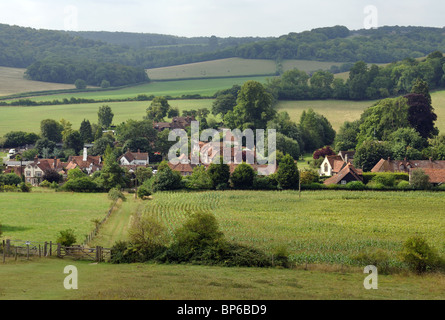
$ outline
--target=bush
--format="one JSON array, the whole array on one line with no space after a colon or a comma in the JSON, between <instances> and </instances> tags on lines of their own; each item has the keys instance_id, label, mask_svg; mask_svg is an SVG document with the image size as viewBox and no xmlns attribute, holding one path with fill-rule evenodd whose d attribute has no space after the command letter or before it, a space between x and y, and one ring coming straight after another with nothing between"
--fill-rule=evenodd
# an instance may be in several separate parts
<instances>
[{"instance_id":1,"label":"bush","mask_svg":"<svg viewBox=\"0 0 445 320\"><path fill-rule=\"evenodd\" d=\"M278 182L275 180L273 176L260 176L258 175L254 177L253 188L257 190L276 190L278 186Z\"/></svg>"},{"instance_id":2,"label":"bush","mask_svg":"<svg viewBox=\"0 0 445 320\"><path fill-rule=\"evenodd\" d=\"M390 274L390 258L387 252L381 249L373 249L359 253L351 258L356 261L362 266L373 265L377 267L379 273L386 274Z\"/></svg>"},{"instance_id":3,"label":"bush","mask_svg":"<svg viewBox=\"0 0 445 320\"><path fill-rule=\"evenodd\" d=\"M121 199L122 201L126 201L126 199L125 195L121 192L122 191L116 188L112 188L114 189L110 189L110 191L108 193L108 198L113 201L118 201L116 200Z\"/></svg>"},{"instance_id":4,"label":"bush","mask_svg":"<svg viewBox=\"0 0 445 320\"><path fill-rule=\"evenodd\" d=\"M30 192L32 188L31 184L22 182L22 183L18 184L20 185L18 186L21 192Z\"/></svg>"},{"instance_id":5,"label":"bush","mask_svg":"<svg viewBox=\"0 0 445 320\"><path fill-rule=\"evenodd\" d=\"M365 190L366 188L366 186L362 183L364 182L358 181L353 181L346 184L346 189L351 190Z\"/></svg>"},{"instance_id":6,"label":"bush","mask_svg":"<svg viewBox=\"0 0 445 320\"><path fill-rule=\"evenodd\" d=\"M319 190L327 188L327 186L323 184L319 183L311 183L309 184L302 184L301 187L302 190Z\"/></svg>"},{"instance_id":7,"label":"bush","mask_svg":"<svg viewBox=\"0 0 445 320\"><path fill-rule=\"evenodd\" d=\"M437 269L443 265L443 260L439 256L436 250L428 245L425 239L419 236L414 236L405 241L401 253L401 257L403 262L407 263L410 269L420 274L429 271L433 271Z\"/></svg>"},{"instance_id":8,"label":"bush","mask_svg":"<svg viewBox=\"0 0 445 320\"><path fill-rule=\"evenodd\" d=\"M65 229L67 230L60 231L60 234L57 240L57 243L59 243L64 246L68 247L72 245L77 241L74 232L74 230L70 229Z\"/></svg>"},{"instance_id":9,"label":"bush","mask_svg":"<svg viewBox=\"0 0 445 320\"><path fill-rule=\"evenodd\" d=\"M367 189L376 190L382 190L386 189L385 185L379 182L373 181L369 182L366 186L369 188Z\"/></svg>"},{"instance_id":10,"label":"bush","mask_svg":"<svg viewBox=\"0 0 445 320\"><path fill-rule=\"evenodd\" d=\"M249 189L253 187L253 184L255 176L255 172L253 168L249 164L245 163L240 163L235 169L230 178L234 188L239 189Z\"/></svg>"},{"instance_id":11,"label":"bush","mask_svg":"<svg viewBox=\"0 0 445 320\"><path fill-rule=\"evenodd\" d=\"M148 197L152 194L151 193L149 189L149 188L144 185L143 185L138 188L137 193L138 198L143 199L146 197Z\"/></svg>"},{"instance_id":12,"label":"bush","mask_svg":"<svg viewBox=\"0 0 445 320\"><path fill-rule=\"evenodd\" d=\"M429 181L429 176L421 169L417 169L412 171L411 178L411 184L414 189L421 190L427 190L431 189L432 185Z\"/></svg>"},{"instance_id":13,"label":"bush","mask_svg":"<svg viewBox=\"0 0 445 320\"><path fill-rule=\"evenodd\" d=\"M79 178L67 181L62 188L67 191L78 192L95 192L99 191L99 188L96 182L91 179L92 178L86 177L82 177L84 178Z\"/></svg>"},{"instance_id":14,"label":"bush","mask_svg":"<svg viewBox=\"0 0 445 320\"><path fill-rule=\"evenodd\" d=\"M397 188L403 190L411 189L411 187L410 182L402 180L404 181L400 181L397 185Z\"/></svg>"},{"instance_id":15,"label":"bush","mask_svg":"<svg viewBox=\"0 0 445 320\"><path fill-rule=\"evenodd\" d=\"M396 178L394 175L390 174L380 174L373 177L371 181L373 182L382 184L387 187L393 187L395 184Z\"/></svg>"},{"instance_id":16,"label":"bush","mask_svg":"<svg viewBox=\"0 0 445 320\"><path fill-rule=\"evenodd\" d=\"M45 188L49 188L51 187L51 183L49 181L45 180L44 181L40 183L40 187Z\"/></svg>"}]
</instances>

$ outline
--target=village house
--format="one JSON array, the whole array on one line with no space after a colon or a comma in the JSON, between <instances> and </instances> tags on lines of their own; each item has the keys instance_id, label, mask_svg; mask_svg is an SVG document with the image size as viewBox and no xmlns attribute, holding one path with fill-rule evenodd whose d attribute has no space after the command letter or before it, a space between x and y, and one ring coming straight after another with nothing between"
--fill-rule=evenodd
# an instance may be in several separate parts
<instances>
[{"instance_id":1,"label":"village house","mask_svg":"<svg viewBox=\"0 0 445 320\"><path fill-rule=\"evenodd\" d=\"M389 159L381 159L371 170L371 172L402 172L407 173L411 175L413 170L422 169L430 178L430 182L434 185L439 185L445 182L445 160L406 160L408 159L400 160Z\"/></svg>"},{"instance_id":2,"label":"village house","mask_svg":"<svg viewBox=\"0 0 445 320\"><path fill-rule=\"evenodd\" d=\"M174 117L170 123L166 122L154 122L153 125L156 130L161 131L165 130L166 129L185 129L185 128L190 126L191 122L195 120L194 117L187 116L185 117Z\"/></svg>"},{"instance_id":3,"label":"village house","mask_svg":"<svg viewBox=\"0 0 445 320\"><path fill-rule=\"evenodd\" d=\"M46 171L53 170L66 177L66 172L63 164L60 160L56 158L52 159L39 159L36 157L34 161L30 163L24 168L24 172L25 182L29 183L34 186L38 186L43 180Z\"/></svg>"},{"instance_id":4,"label":"village house","mask_svg":"<svg viewBox=\"0 0 445 320\"><path fill-rule=\"evenodd\" d=\"M118 158L118 162L119 162L121 166L145 166L145 167L149 165L149 154L147 153L141 153L139 149L138 152L132 152L128 149L127 152Z\"/></svg>"},{"instance_id":5,"label":"village house","mask_svg":"<svg viewBox=\"0 0 445 320\"><path fill-rule=\"evenodd\" d=\"M66 170L68 171L77 168L85 172L89 175L97 171L101 170L103 165L101 156L94 156L88 155L87 148L84 148L83 155L81 156L70 156L66 165Z\"/></svg>"},{"instance_id":6,"label":"village house","mask_svg":"<svg viewBox=\"0 0 445 320\"><path fill-rule=\"evenodd\" d=\"M355 151L341 151L336 155L326 156L321 165L319 171L319 176L332 176L338 174L348 163L352 163L354 157Z\"/></svg>"},{"instance_id":7,"label":"village house","mask_svg":"<svg viewBox=\"0 0 445 320\"><path fill-rule=\"evenodd\" d=\"M350 182L357 181L363 182L363 174L362 170L358 169L355 168L352 163L347 163L340 171L340 172L325 180L324 183L325 185L338 184L345 185Z\"/></svg>"}]
</instances>

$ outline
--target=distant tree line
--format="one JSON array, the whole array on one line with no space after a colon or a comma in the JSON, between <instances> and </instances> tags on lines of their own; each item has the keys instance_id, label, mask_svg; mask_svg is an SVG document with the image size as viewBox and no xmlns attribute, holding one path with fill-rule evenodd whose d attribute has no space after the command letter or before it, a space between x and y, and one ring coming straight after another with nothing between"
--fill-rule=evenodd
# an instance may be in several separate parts
<instances>
[{"instance_id":1,"label":"distant tree line","mask_svg":"<svg viewBox=\"0 0 445 320\"><path fill-rule=\"evenodd\" d=\"M272 93L277 100L311 100L330 99L353 100L374 100L409 93L417 79L425 80L430 89L445 88L445 58L441 51L434 51L424 59L418 60L409 58L383 66L369 65L363 61L356 62L349 71L349 76L346 81L340 78L335 78L333 73L329 71L317 71L310 75L303 71L295 69L284 72L281 76L268 79L267 85L268 91Z\"/></svg>"},{"instance_id":2,"label":"distant tree line","mask_svg":"<svg viewBox=\"0 0 445 320\"><path fill-rule=\"evenodd\" d=\"M145 82L149 81L147 74L143 68L138 68L112 63L104 63L87 60L55 59L44 59L46 60L36 61L28 67L25 74L32 80L61 83L75 84L78 89L84 89L86 85L99 86L106 88L110 86L115 87Z\"/></svg>"},{"instance_id":3,"label":"distant tree line","mask_svg":"<svg viewBox=\"0 0 445 320\"><path fill-rule=\"evenodd\" d=\"M276 38L219 38L213 37L184 40L179 38L150 39L150 35L133 35L126 40L125 34L117 33L69 33L61 31L38 30L0 24L0 65L4 66L25 68L37 61L48 59L63 58L98 61L142 68L150 68L235 57L254 59L268 59L280 61L287 59L302 59L322 61L350 62L363 61L370 63L389 63L410 57L415 58L425 56L436 50L445 51L445 45L443 41L443 28L411 27L382 27L377 29L352 31L342 26L315 29L299 33L292 33ZM176 41L177 45L170 45Z\"/></svg>"}]
</instances>

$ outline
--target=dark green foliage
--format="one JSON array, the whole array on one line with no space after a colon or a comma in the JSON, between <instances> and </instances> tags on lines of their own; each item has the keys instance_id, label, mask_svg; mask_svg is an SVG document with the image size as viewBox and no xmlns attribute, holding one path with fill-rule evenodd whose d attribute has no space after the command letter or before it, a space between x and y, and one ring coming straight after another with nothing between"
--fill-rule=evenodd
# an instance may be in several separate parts
<instances>
[{"instance_id":1,"label":"dark green foliage","mask_svg":"<svg viewBox=\"0 0 445 320\"><path fill-rule=\"evenodd\" d=\"M221 156L220 158L220 163L211 163L207 170L208 173L212 182L213 188L217 188L219 186L228 184L230 177L230 167L226 164L223 163L223 160Z\"/></svg>"},{"instance_id":2,"label":"dark green foliage","mask_svg":"<svg viewBox=\"0 0 445 320\"><path fill-rule=\"evenodd\" d=\"M429 98L423 94L412 93L405 96L409 107L408 112L408 120L413 128L425 139L430 138L438 134L438 130L435 126L435 121L437 120L437 116L434 112L434 110L431 104L431 98Z\"/></svg>"},{"instance_id":3,"label":"dark green foliage","mask_svg":"<svg viewBox=\"0 0 445 320\"><path fill-rule=\"evenodd\" d=\"M150 189L144 185L140 186L139 186L137 190L137 194L138 198L143 199L146 197L149 197L151 194Z\"/></svg>"},{"instance_id":4,"label":"dark green foliage","mask_svg":"<svg viewBox=\"0 0 445 320\"><path fill-rule=\"evenodd\" d=\"M373 172L363 172L363 182L366 184L372 180L377 181L389 186L393 184L394 182L403 180L404 181L409 181L409 175L408 173L398 172L381 172L377 173Z\"/></svg>"},{"instance_id":5,"label":"dark green foliage","mask_svg":"<svg viewBox=\"0 0 445 320\"><path fill-rule=\"evenodd\" d=\"M51 183L54 182L58 183L62 180L62 176L54 169L49 169L45 171L44 170L43 180L45 180Z\"/></svg>"},{"instance_id":6,"label":"dark green foliage","mask_svg":"<svg viewBox=\"0 0 445 320\"><path fill-rule=\"evenodd\" d=\"M386 159L390 157L391 153L386 143L372 140L368 140L363 142L357 149L354 158L354 163L355 167L364 169L362 170L368 173L382 158Z\"/></svg>"},{"instance_id":7,"label":"dark green foliage","mask_svg":"<svg viewBox=\"0 0 445 320\"><path fill-rule=\"evenodd\" d=\"M12 131L7 133L6 133L3 138L4 138L2 145L3 148L12 148L26 145L27 144L34 144L39 138L38 134L33 133L29 133L21 131Z\"/></svg>"},{"instance_id":8,"label":"dark green foliage","mask_svg":"<svg viewBox=\"0 0 445 320\"><path fill-rule=\"evenodd\" d=\"M59 236L57 239L57 243L59 243L63 246L64 246L68 247L72 245L77 241L74 230L72 229L67 229L59 232Z\"/></svg>"},{"instance_id":9,"label":"dark green foliage","mask_svg":"<svg viewBox=\"0 0 445 320\"><path fill-rule=\"evenodd\" d=\"M21 178L19 176L14 173L10 173L8 174L0 174L0 185L5 185L16 186L22 182Z\"/></svg>"},{"instance_id":10,"label":"dark green foliage","mask_svg":"<svg viewBox=\"0 0 445 320\"><path fill-rule=\"evenodd\" d=\"M253 185L253 189L258 190L277 190L278 186L278 182L276 180L274 175L268 176L264 176L256 175L254 179Z\"/></svg>"},{"instance_id":11,"label":"dark green foliage","mask_svg":"<svg viewBox=\"0 0 445 320\"><path fill-rule=\"evenodd\" d=\"M126 201L126 197L125 196L121 190L116 188L112 188L114 189L110 189L108 193L108 197L110 200L117 201L119 199L123 200L121 201Z\"/></svg>"},{"instance_id":12,"label":"dark green foliage","mask_svg":"<svg viewBox=\"0 0 445 320\"><path fill-rule=\"evenodd\" d=\"M79 132L83 143L91 143L94 139L92 128L91 124L89 120L84 119L81 124L80 127Z\"/></svg>"},{"instance_id":13,"label":"dark green foliage","mask_svg":"<svg viewBox=\"0 0 445 320\"><path fill-rule=\"evenodd\" d=\"M67 135L64 141L63 145L65 149L70 149L74 150L75 154L77 154L83 149L84 143L82 136L79 131L73 131Z\"/></svg>"},{"instance_id":14,"label":"dark green foliage","mask_svg":"<svg viewBox=\"0 0 445 320\"><path fill-rule=\"evenodd\" d=\"M57 143L62 141L62 132L64 129L62 125L58 122L54 120L51 119L41 120L41 136L43 139L47 139L50 141Z\"/></svg>"},{"instance_id":15,"label":"dark green foliage","mask_svg":"<svg viewBox=\"0 0 445 320\"><path fill-rule=\"evenodd\" d=\"M311 109L303 112L300 118L300 123L299 123L302 136L302 139L304 143L304 151L313 153L312 152L324 146L331 145L334 141L336 133L329 121L324 116L319 114L315 112Z\"/></svg>"},{"instance_id":16,"label":"dark green foliage","mask_svg":"<svg viewBox=\"0 0 445 320\"><path fill-rule=\"evenodd\" d=\"M276 180L278 181L280 189L298 189L299 185L299 173L296 162L291 156L287 154L280 162L276 175Z\"/></svg>"},{"instance_id":17,"label":"dark green foliage","mask_svg":"<svg viewBox=\"0 0 445 320\"><path fill-rule=\"evenodd\" d=\"M87 85L85 81L86 80L81 79L77 79L74 83L76 89L81 90L86 89ZM43 76L40 72L37 76L36 74L35 77L41 77ZM32 76L30 74L30 76L32 80ZM56 82L55 80L54 82Z\"/></svg>"},{"instance_id":18,"label":"dark green foliage","mask_svg":"<svg viewBox=\"0 0 445 320\"><path fill-rule=\"evenodd\" d=\"M32 186L31 184L23 182L21 182L18 186L20 191L23 192L31 192Z\"/></svg>"},{"instance_id":19,"label":"dark green foliage","mask_svg":"<svg viewBox=\"0 0 445 320\"><path fill-rule=\"evenodd\" d=\"M182 178L179 172L174 171L167 166L162 170L158 170L157 174L153 177L152 190L154 192L161 191L176 190L182 188Z\"/></svg>"},{"instance_id":20,"label":"dark green foliage","mask_svg":"<svg viewBox=\"0 0 445 320\"><path fill-rule=\"evenodd\" d=\"M239 189L249 189L253 187L253 184L256 173L255 172L251 165L248 164L243 162L236 167L230 178L234 188Z\"/></svg>"}]
</instances>

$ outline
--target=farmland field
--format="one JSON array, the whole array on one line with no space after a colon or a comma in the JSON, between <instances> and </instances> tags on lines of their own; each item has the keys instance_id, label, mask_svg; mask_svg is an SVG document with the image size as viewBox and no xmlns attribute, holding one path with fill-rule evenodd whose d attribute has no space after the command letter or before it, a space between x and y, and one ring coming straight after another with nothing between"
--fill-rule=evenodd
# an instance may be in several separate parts
<instances>
[{"instance_id":1,"label":"farmland field","mask_svg":"<svg viewBox=\"0 0 445 320\"><path fill-rule=\"evenodd\" d=\"M209 192L163 192L154 194L153 199L144 203L145 208L141 207L141 201L132 199L122 205L123 213L114 215L107 223L113 226L124 226L128 225L131 210L156 215L165 225L171 234L183 223L189 213L200 210L211 212L218 218L221 229L229 240L256 247L271 253L278 247L284 246L289 250L292 261L296 262L350 264L353 256L368 249L377 248L385 250L396 261L397 254L405 240L416 233L425 237L438 249L441 254L445 254L445 214L443 194L431 192L366 192L332 191L303 192L300 199L297 191L268 192L264 191L211 191ZM125 240L124 228L110 227L102 239L98 238L94 245L109 246L113 244L109 239Z\"/></svg>"},{"instance_id":2,"label":"farmland field","mask_svg":"<svg viewBox=\"0 0 445 320\"><path fill-rule=\"evenodd\" d=\"M27 69L16 68L0 67L0 96L5 96L13 94L26 92L37 91L53 90L74 89L74 85L53 83L34 81L28 80L24 78L24 73Z\"/></svg>"},{"instance_id":3,"label":"farmland field","mask_svg":"<svg viewBox=\"0 0 445 320\"><path fill-rule=\"evenodd\" d=\"M276 64L274 60L256 59L229 58L225 59L202 62L152 69L146 70L151 80L184 79L198 78L251 76L260 75L274 75L277 70ZM303 71L310 72L321 69L328 70L332 65L339 66L343 63L333 62L324 62L304 60L283 60L282 65L283 71L289 70L295 68Z\"/></svg>"}]
</instances>

